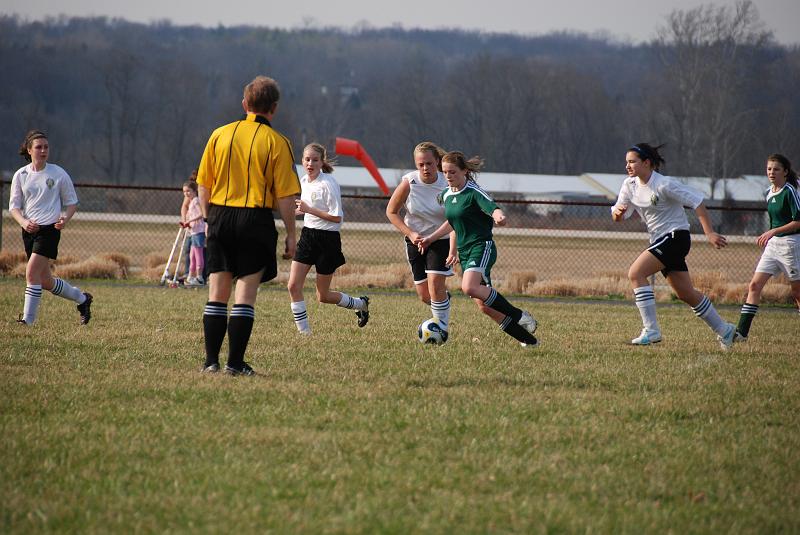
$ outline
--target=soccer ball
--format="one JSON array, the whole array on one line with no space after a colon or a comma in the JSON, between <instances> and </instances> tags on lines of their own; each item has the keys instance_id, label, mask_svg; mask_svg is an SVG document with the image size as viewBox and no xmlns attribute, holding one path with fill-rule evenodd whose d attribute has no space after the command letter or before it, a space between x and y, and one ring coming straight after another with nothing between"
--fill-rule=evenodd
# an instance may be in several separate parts
<instances>
[{"instance_id":1,"label":"soccer ball","mask_svg":"<svg viewBox=\"0 0 800 535\"><path fill-rule=\"evenodd\" d=\"M428 319L419 325L417 333L419 341L426 344L432 344L439 345L445 343L448 338L448 332L437 323L435 319Z\"/></svg>"}]
</instances>

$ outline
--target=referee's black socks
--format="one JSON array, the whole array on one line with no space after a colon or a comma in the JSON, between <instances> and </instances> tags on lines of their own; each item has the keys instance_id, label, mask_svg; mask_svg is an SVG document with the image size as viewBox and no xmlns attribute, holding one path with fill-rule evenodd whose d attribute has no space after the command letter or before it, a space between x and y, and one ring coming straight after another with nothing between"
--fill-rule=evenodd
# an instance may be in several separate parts
<instances>
[{"instance_id":1,"label":"referee's black socks","mask_svg":"<svg viewBox=\"0 0 800 535\"><path fill-rule=\"evenodd\" d=\"M203 316L204 336L206 355L205 367L219 363L219 354L228 326L227 307L226 303L210 301L206 303Z\"/></svg>"},{"instance_id":2,"label":"referee's black socks","mask_svg":"<svg viewBox=\"0 0 800 535\"><path fill-rule=\"evenodd\" d=\"M237 369L241 367L243 362L246 349L251 335L255 314L254 307L246 304L234 304L230 316L227 329L228 330L229 350L228 365Z\"/></svg>"}]
</instances>

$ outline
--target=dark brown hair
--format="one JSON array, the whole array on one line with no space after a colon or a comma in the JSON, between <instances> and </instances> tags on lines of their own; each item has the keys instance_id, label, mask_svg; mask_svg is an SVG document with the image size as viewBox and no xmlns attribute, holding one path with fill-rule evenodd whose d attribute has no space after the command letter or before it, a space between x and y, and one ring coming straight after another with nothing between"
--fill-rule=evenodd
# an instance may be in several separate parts
<instances>
[{"instance_id":1,"label":"dark brown hair","mask_svg":"<svg viewBox=\"0 0 800 535\"><path fill-rule=\"evenodd\" d=\"M43 132L38 130L30 130L26 135L19 149L19 154L27 161L31 163L32 159L28 151L32 146L33 141L37 139L47 139L47 135Z\"/></svg>"},{"instance_id":2,"label":"dark brown hair","mask_svg":"<svg viewBox=\"0 0 800 535\"><path fill-rule=\"evenodd\" d=\"M767 161L775 161L781 164L781 165L787 172L787 181L791 184L796 188L798 188L798 176L796 171L792 169L792 166L790 161L787 157L779 153L775 153L768 156Z\"/></svg>"},{"instance_id":3,"label":"dark brown hair","mask_svg":"<svg viewBox=\"0 0 800 535\"><path fill-rule=\"evenodd\" d=\"M650 160L654 170L658 170L665 162L664 158L660 155L659 151L664 145L653 146L647 143L642 142L632 146L627 150L637 153L643 161Z\"/></svg>"}]
</instances>

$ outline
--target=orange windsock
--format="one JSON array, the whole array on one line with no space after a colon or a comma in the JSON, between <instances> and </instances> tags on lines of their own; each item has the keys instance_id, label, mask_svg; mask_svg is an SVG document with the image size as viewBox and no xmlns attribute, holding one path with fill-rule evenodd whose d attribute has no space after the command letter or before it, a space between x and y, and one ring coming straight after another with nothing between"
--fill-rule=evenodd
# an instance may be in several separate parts
<instances>
[{"instance_id":1,"label":"orange windsock","mask_svg":"<svg viewBox=\"0 0 800 535\"><path fill-rule=\"evenodd\" d=\"M335 141L335 152L340 155L351 156L359 160L372 176L381 190L385 195L389 195L389 190L378 169L371 157L357 141L345 138L337 137Z\"/></svg>"}]
</instances>

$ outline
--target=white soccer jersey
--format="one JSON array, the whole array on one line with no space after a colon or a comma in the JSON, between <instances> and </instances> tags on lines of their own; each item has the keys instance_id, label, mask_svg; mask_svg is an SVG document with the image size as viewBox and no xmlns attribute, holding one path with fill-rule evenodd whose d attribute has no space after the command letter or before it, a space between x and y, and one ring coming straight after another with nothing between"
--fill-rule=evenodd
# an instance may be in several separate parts
<instances>
[{"instance_id":1,"label":"white soccer jersey","mask_svg":"<svg viewBox=\"0 0 800 535\"><path fill-rule=\"evenodd\" d=\"M34 171L31 164L24 166L15 173L12 180L9 204L9 210L20 209L26 218L40 225L50 225L57 222L64 207L78 204L78 199L70 177L64 169L54 164L47 163L42 171Z\"/></svg>"},{"instance_id":2,"label":"white soccer jersey","mask_svg":"<svg viewBox=\"0 0 800 535\"><path fill-rule=\"evenodd\" d=\"M316 179L310 181L307 174L300 179L301 187L301 199L310 206L334 216L343 216L340 188L333 175L321 172ZM323 219L308 213L304 213L304 226L321 230L338 231L341 227L341 221L337 223Z\"/></svg>"},{"instance_id":3,"label":"white soccer jersey","mask_svg":"<svg viewBox=\"0 0 800 535\"><path fill-rule=\"evenodd\" d=\"M693 209L700 205L704 198L702 193L681 183L673 178L662 175L654 171L646 184L642 183L638 177L627 177L623 183L615 205L627 205L628 209L623 217L628 218L633 214L631 208L636 210L645 223L652 244L656 239L675 230L688 230L690 226L683 206L688 206Z\"/></svg>"},{"instance_id":4,"label":"white soccer jersey","mask_svg":"<svg viewBox=\"0 0 800 535\"><path fill-rule=\"evenodd\" d=\"M413 231L424 236L431 234L445 222L444 208L438 201L438 196L448 185L442 173L438 171L436 182L429 184L423 182L417 170L403 176L401 180L406 180L410 187L408 196L405 203L404 223ZM447 235L441 239L448 239Z\"/></svg>"}]
</instances>

